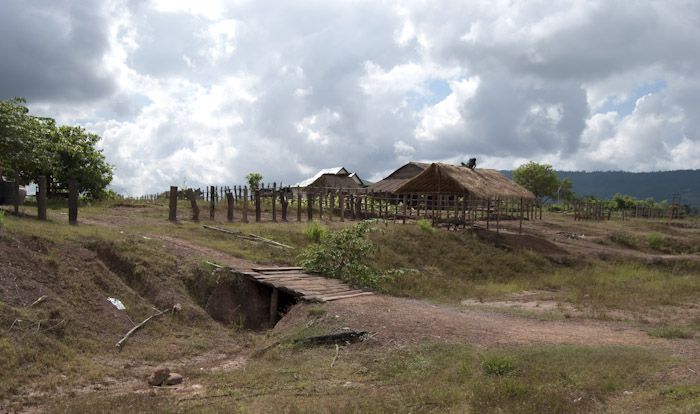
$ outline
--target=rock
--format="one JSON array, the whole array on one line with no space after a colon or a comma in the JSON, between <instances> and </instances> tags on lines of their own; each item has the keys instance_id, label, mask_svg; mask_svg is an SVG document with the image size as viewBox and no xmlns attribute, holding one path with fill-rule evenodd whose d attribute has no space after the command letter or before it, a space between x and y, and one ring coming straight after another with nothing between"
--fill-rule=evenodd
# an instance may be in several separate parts
<instances>
[{"instance_id":1,"label":"rock","mask_svg":"<svg viewBox=\"0 0 700 414\"><path fill-rule=\"evenodd\" d=\"M183 378L182 375L175 373L170 373L169 377L167 378L163 384L164 385L174 385L179 384L183 382Z\"/></svg>"},{"instance_id":2,"label":"rock","mask_svg":"<svg viewBox=\"0 0 700 414\"><path fill-rule=\"evenodd\" d=\"M163 366L158 366L148 380L148 384L152 386L160 386L169 378L170 374L170 368Z\"/></svg>"}]
</instances>

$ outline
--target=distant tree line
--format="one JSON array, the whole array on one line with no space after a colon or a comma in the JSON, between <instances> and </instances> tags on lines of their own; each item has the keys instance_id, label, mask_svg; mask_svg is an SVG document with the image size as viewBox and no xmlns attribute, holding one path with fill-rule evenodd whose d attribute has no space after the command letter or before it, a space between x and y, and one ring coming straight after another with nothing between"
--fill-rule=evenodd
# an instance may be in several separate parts
<instances>
[{"instance_id":1,"label":"distant tree line","mask_svg":"<svg viewBox=\"0 0 700 414\"><path fill-rule=\"evenodd\" d=\"M22 184L37 182L39 176L47 176L49 196L66 192L70 181L75 180L79 181L81 193L95 199L102 199L109 195L106 188L113 178L113 166L106 162L105 156L95 147L101 138L97 134L87 133L81 126L58 126L53 118L32 116L25 106L26 101L20 97L4 101L0 100L0 169L3 175L11 179L18 173Z\"/></svg>"},{"instance_id":2,"label":"distant tree line","mask_svg":"<svg viewBox=\"0 0 700 414\"><path fill-rule=\"evenodd\" d=\"M571 190L580 199L585 199L588 195L601 200L612 200L616 194L626 195L635 199L643 201L649 199L670 201L673 194L681 194L681 204L686 211L690 212L700 207L700 170L678 170L674 171L645 172L639 173L617 171L610 171L606 172L600 171L593 172L575 171L556 171L557 177L567 177L572 184ZM514 177L514 171L501 171L508 177ZM568 200L564 196L560 196L560 200Z\"/></svg>"}]
</instances>

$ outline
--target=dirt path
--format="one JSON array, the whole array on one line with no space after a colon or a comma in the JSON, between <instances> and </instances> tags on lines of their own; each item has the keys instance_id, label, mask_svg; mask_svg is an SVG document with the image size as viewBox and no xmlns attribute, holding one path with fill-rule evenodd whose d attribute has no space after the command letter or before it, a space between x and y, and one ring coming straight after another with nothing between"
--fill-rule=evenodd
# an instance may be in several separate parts
<instances>
[{"instance_id":1,"label":"dirt path","mask_svg":"<svg viewBox=\"0 0 700 414\"><path fill-rule=\"evenodd\" d=\"M308 304L296 306L277 326L275 330L284 330L307 319L308 308L322 306L327 312L326 319L335 320L339 329L345 328L373 333L372 339L379 345L396 344L412 344L428 342L466 343L479 347L518 345L560 344L577 345L643 345L658 344L663 341L652 338L640 330L617 323L577 319L555 321L543 320L499 312L472 310L451 306L435 305L426 301L378 295L339 300L320 305Z\"/></svg>"}]
</instances>

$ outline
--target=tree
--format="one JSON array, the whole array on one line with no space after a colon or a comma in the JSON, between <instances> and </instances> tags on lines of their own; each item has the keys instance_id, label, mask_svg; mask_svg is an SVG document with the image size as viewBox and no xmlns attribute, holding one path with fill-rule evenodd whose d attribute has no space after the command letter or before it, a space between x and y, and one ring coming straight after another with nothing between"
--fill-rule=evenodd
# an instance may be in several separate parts
<instances>
[{"instance_id":1,"label":"tree","mask_svg":"<svg viewBox=\"0 0 700 414\"><path fill-rule=\"evenodd\" d=\"M53 119L32 116L24 105L25 101L19 97L6 101L0 100L0 169L10 177L17 173L22 183L37 182L39 176L46 175L49 188L54 192L67 189L70 180L77 180L80 184L80 192L98 200L106 195L106 186L111 182L113 166L107 163L101 150L95 148L100 139L98 135L88 133L82 128L65 126L57 127Z\"/></svg>"},{"instance_id":2,"label":"tree","mask_svg":"<svg viewBox=\"0 0 700 414\"><path fill-rule=\"evenodd\" d=\"M257 190L259 187L260 182L263 178L262 174L256 173L250 173L246 175L246 179L248 182L250 190L253 191Z\"/></svg>"},{"instance_id":3,"label":"tree","mask_svg":"<svg viewBox=\"0 0 700 414\"><path fill-rule=\"evenodd\" d=\"M68 190L68 183L72 180L78 181L81 193L85 193L92 198L99 199L105 197L105 189L112 179L112 166L107 163L101 150L95 148L100 139L99 135L88 133L80 126L75 127L61 126L53 136L53 146L56 157L57 168L53 171L53 177L58 184L58 190Z\"/></svg>"},{"instance_id":4,"label":"tree","mask_svg":"<svg viewBox=\"0 0 700 414\"><path fill-rule=\"evenodd\" d=\"M529 190L534 194L540 203L542 203L549 199L556 197L558 191L561 185L560 198L569 199L573 198L574 194L572 190L573 185L569 179L559 180L556 171L548 164L541 164L531 161L526 164L522 165L513 171L513 178L515 182Z\"/></svg>"}]
</instances>

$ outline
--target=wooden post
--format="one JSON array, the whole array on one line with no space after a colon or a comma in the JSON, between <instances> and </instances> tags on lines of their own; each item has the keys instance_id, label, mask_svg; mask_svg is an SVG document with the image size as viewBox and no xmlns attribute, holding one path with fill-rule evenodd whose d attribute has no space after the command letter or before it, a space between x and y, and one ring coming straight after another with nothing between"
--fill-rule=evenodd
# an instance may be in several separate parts
<instances>
[{"instance_id":1,"label":"wooden post","mask_svg":"<svg viewBox=\"0 0 700 414\"><path fill-rule=\"evenodd\" d=\"M17 215L19 214L19 175L17 172L15 175L15 179L13 188L14 206L14 214ZM77 206L76 208L76 218L77 216ZM76 202L76 207L77 205L77 200Z\"/></svg>"},{"instance_id":2,"label":"wooden post","mask_svg":"<svg viewBox=\"0 0 700 414\"><path fill-rule=\"evenodd\" d=\"M355 205L356 211L357 216L356 216L358 220L362 220L363 219L362 210L361 211L362 205L362 200L360 195L358 193L355 199Z\"/></svg>"},{"instance_id":3,"label":"wooden post","mask_svg":"<svg viewBox=\"0 0 700 414\"><path fill-rule=\"evenodd\" d=\"M39 179L37 197L38 219L41 220L47 220L46 201L46 196L47 192L46 183L46 176L40 176Z\"/></svg>"},{"instance_id":4,"label":"wooden post","mask_svg":"<svg viewBox=\"0 0 700 414\"><path fill-rule=\"evenodd\" d=\"M256 189L254 193L255 201L255 220L256 222L260 222L261 218L261 206L260 193L260 189Z\"/></svg>"},{"instance_id":5,"label":"wooden post","mask_svg":"<svg viewBox=\"0 0 700 414\"><path fill-rule=\"evenodd\" d=\"M226 195L227 203L227 219L229 222L233 221L234 217L234 197L232 193L227 191Z\"/></svg>"},{"instance_id":6,"label":"wooden post","mask_svg":"<svg viewBox=\"0 0 700 414\"><path fill-rule=\"evenodd\" d=\"M339 198L340 212L340 221L342 222L346 221L344 219L344 215L345 201L344 194L342 190L341 190Z\"/></svg>"},{"instance_id":7,"label":"wooden post","mask_svg":"<svg viewBox=\"0 0 700 414\"><path fill-rule=\"evenodd\" d=\"M519 230L519 234L522 234L522 230L523 212L523 198L521 198L520 203L520 211Z\"/></svg>"},{"instance_id":8,"label":"wooden post","mask_svg":"<svg viewBox=\"0 0 700 414\"><path fill-rule=\"evenodd\" d=\"M77 180L71 180L69 184L69 223L73 224L77 224L78 208L78 202L79 186ZM16 197L15 205L17 206L18 201L18 197Z\"/></svg>"},{"instance_id":9,"label":"wooden post","mask_svg":"<svg viewBox=\"0 0 700 414\"><path fill-rule=\"evenodd\" d=\"M490 196L487 200L486 211L486 230L490 230L490 210L491 206L490 201Z\"/></svg>"},{"instance_id":10,"label":"wooden post","mask_svg":"<svg viewBox=\"0 0 700 414\"><path fill-rule=\"evenodd\" d=\"M324 192L326 190L322 189L321 188L318 201L319 205L319 221L322 221L323 219L323 206L325 197Z\"/></svg>"},{"instance_id":11,"label":"wooden post","mask_svg":"<svg viewBox=\"0 0 700 414\"><path fill-rule=\"evenodd\" d=\"M272 199L272 218L273 222L277 222L276 206L277 202L277 189L276 182L273 182Z\"/></svg>"},{"instance_id":12,"label":"wooden post","mask_svg":"<svg viewBox=\"0 0 700 414\"><path fill-rule=\"evenodd\" d=\"M213 220L215 219L215 206L216 190L214 186L210 186L209 193L209 198L210 208L209 206L210 214L210 219Z\"/></svg>"},{"instance_id":13,"label":"wooden post","mask_svg":"<svg viewBox=\"0 0 700 414\"><path fill-rule=\"evenodd\" d=\"M270 326L272 327L277 323L278 310L279 292L277 288L273 288L271 295L270 307L270 311L269 315L270 317Z\"/></svg>"},{"instance_id":14,"label":"wooden post","mask_svg":"<svg viewBox=\"0 0 700 414\"><path fill-rule=\"evenodd\" d=\"M311 190L307 190L307 219L310 223L313 219L313 194Z\"/></svg>"},{"instance_id":15,"label":"wooden post","mask_svg":"<svg viewBox=\"0 0 700 414\"><path fill-rule=\"evenodd\" d=\"M198 219L199 213L199 209L197 205L197 197L193 190L189 188L188 193L188 197L190 201L192 212L192 220L196 222Z\"/></svg>"},{"instance_id":16,"label":"wooden post","mask_svg":"<svg viewBox=\"0 0 700 414\"><path fill-rule=\"evenodd\" d=\"M496 203L496 229L497 235L499 232L500 217L500 213L501 203L500 198L497 198Z\"/></svg>"},{"instance_id":17,"label":"wooden post","mask_svg":"<svg viewBox=\"0 0 700 414\"><path fill-rule=\"evenodd\" d=\"M302 196L301 191L300 192L300 187L297 187L297 221L300 222L301 220Z\"/></svg>"},{"instance_id":18,"label":"wooden post","mask_svg":"<svg viewBox=\"0 0 700 414\"><path fill-rule=\"evenodd\" d=\"M282 219L283 221L287 221L288 202L286 198L286 192L284 189L280 188L280 198L282 214Z\"/></svg>"},{"instance_id":19,"label":"wooden post","mask_svg":"<svg viewBox=\"0 0 700 414\"><path fill-rule=\"evenodd\" d=\"M333 213L335 206L335 190L332 189L330 193L330 206L328 215L328 219L329 221L333 221Z\"/></svg>"},{"instance_id":20,"label":"wooden post","mask_svg":"<svg viewBox=\"0 0 700 414\"><path fill-rule=\"evenodd\" d=\"M248 217L247 219L248 213L248 206L249 202L248 197L248 187L244 185L243 190L243 205L242 218L242 222L247 223L248 221Z\"/></svg>"},{"instance_id":21,"label":"wooden post","mask_svg":"<svg viewBox=\"0 0 700 414\"><path fill-rule=\"evenodd\" d=\"M402 216L403 214L402 220L402 224L406 224L407 208L408 197L407 193L404 193L403 195L403 199Z\"/></svg>"},{"instance_id":22,"label":"wooden post","mask_svg":"<svg viewBox=\"0 0 700 414\"><path fill-rule=\"evenodd\" d=\"M177 186L172 186L170 187L169 202L169 220L172 221L176 221L177 219L177 195L178 191Z\"/></svg>"}]
</instances>

